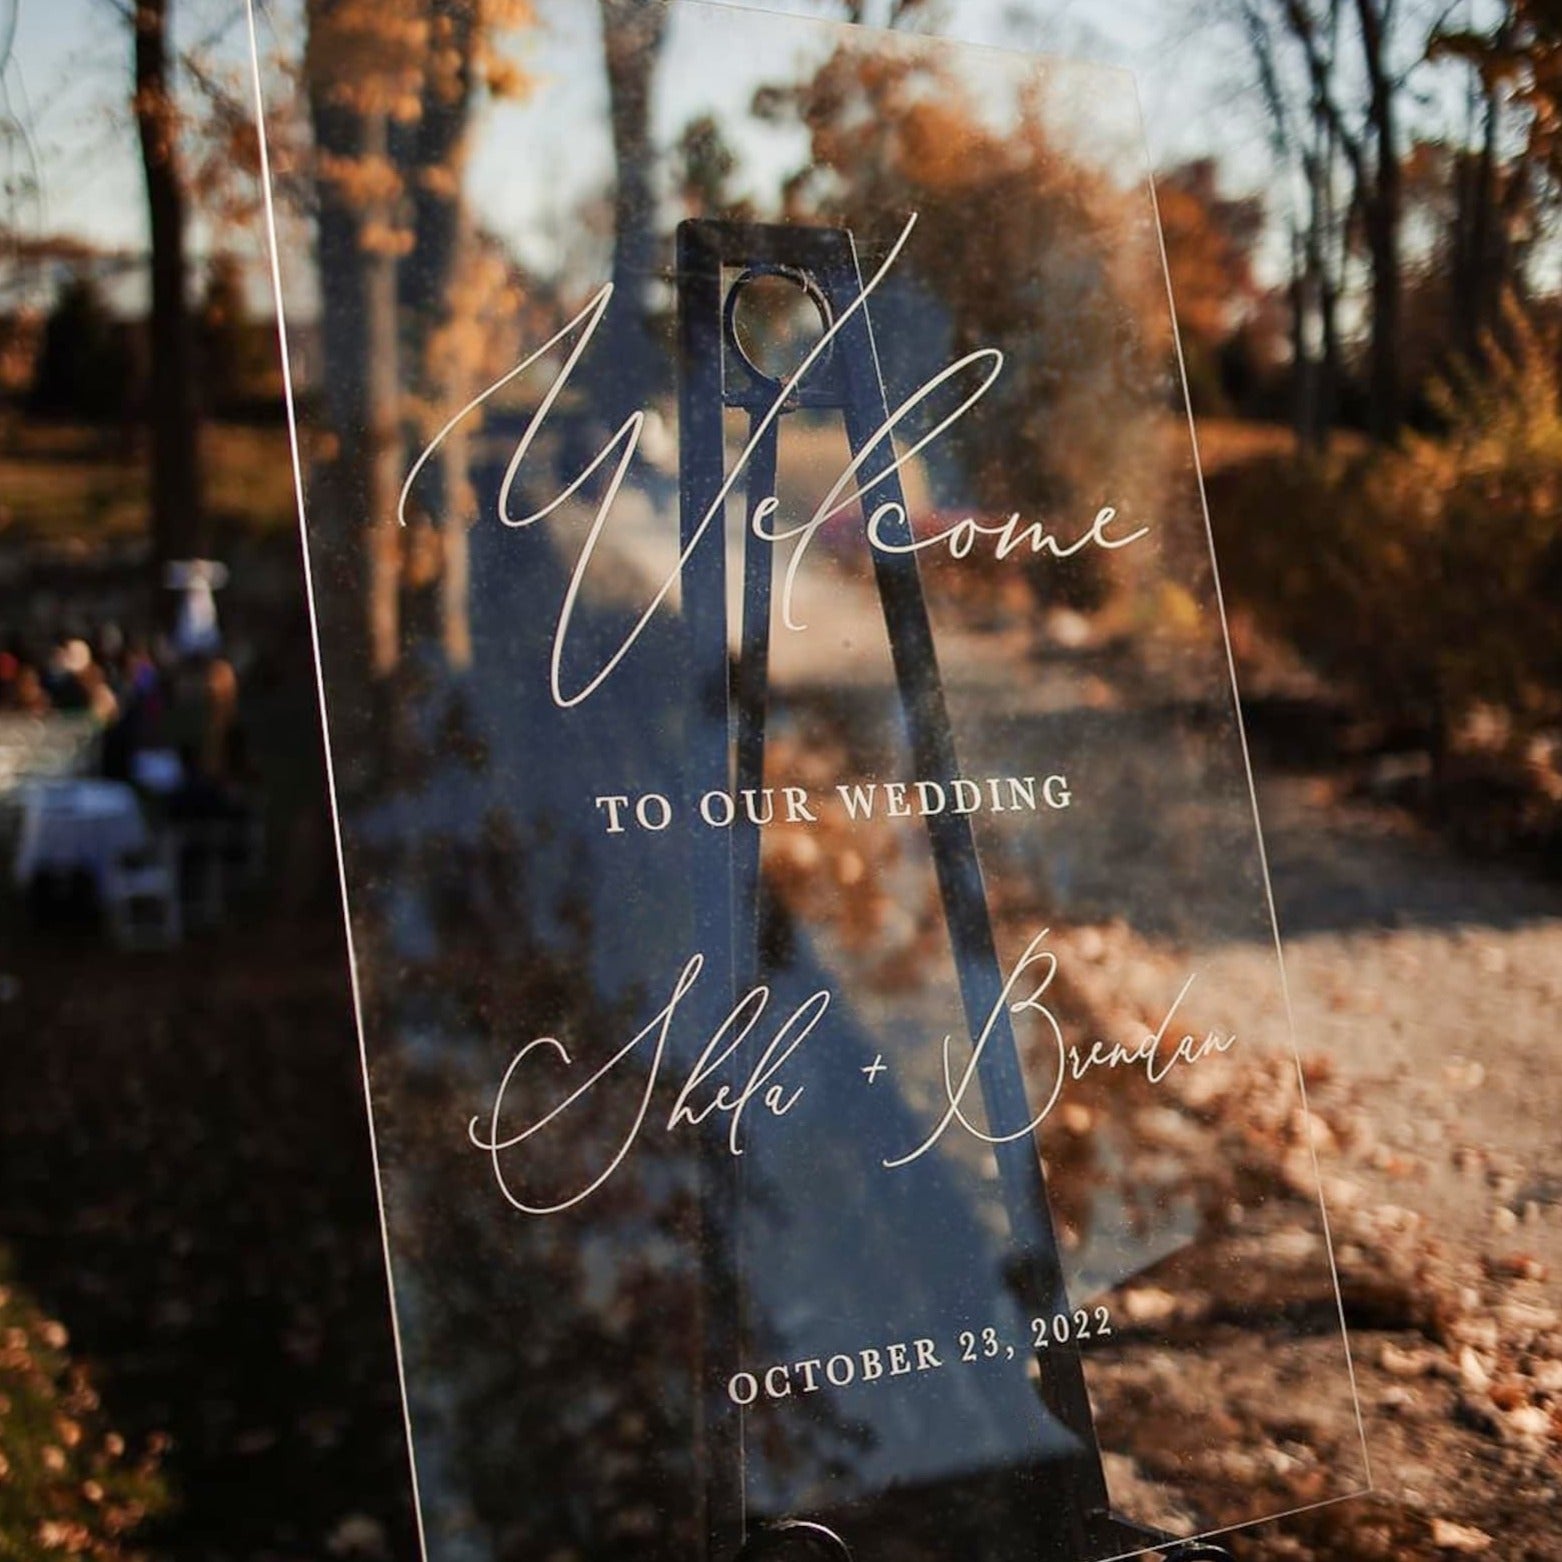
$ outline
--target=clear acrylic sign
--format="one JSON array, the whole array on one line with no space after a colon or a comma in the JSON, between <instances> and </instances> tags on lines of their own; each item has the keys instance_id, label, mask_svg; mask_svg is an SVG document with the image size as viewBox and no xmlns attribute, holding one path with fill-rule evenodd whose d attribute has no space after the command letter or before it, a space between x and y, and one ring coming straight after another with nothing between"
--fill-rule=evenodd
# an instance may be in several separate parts
<instances>
[{"instance_id":1,"label":"clear acrylic sign","mask_svg":"<svg viewBox=\"0 0 1562 1562\"><path fill-rule=\"evenodd\" d=\"M1112 70L709 4L609 2L482 37L465 8L313 7L302 71L312 145L275 176L278 275L295 375L304 522L363 1044L421 1520L431 1558L1099 1559L1152 1549L1349 1495L1367 1484L1340 1307L1310 1153L1269 1161L1252 1150L1266 1123L1307 1127L1277 948L1132 78ZM1242 942L1275 950L1265 983L1222 984L1216 955Z\"/></svg>"}]
</instances>

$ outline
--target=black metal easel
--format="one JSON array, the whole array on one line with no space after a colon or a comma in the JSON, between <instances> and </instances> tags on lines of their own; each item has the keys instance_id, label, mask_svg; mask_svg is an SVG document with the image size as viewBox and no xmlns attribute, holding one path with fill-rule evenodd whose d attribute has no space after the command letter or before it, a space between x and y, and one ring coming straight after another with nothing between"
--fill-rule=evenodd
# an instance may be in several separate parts
<instances>
[{"instance_id":1,"label":"black metal easel","mask_svg":"<svg viewBox=\"0 0 1562 1562\"><path fill-rule=\"evenodd\" d=\"M725 533L699 548L690 545L726 481L723 414L729 407L747 411L758 435L746 483L746 518L775 490L780 414L759 430L785 386L753 365L737 338L734 309L742 289L759 276L781 276L805 292L837 334L780 411L823 407L841 412L852 455L859 455L889 416L852 235L842 229L693 220L678 227L677 285L680 362L680 499L684 625L702 707L688 753L690 775L726 789L736 755L734 790L763 785L771 584L771 553L745 529L740 656L732 668L728 650ZM946 811L927 817L929 839L968 1025L974 1037L998 1013L979 1074L988 1121L1000 1132L1031 1117L1010 1020L970 818ZM1047 1411L1078 1439L1082 1452L1067 1462L1036 1523L1081 1558L1176 1546L1182 1562L1225 1552L1193 1546L1112 1513L1079 1351L1055 1345L1035 1353L1039 1392ZM917 777L948 787L960 773L915 555L874 548L872 558ZM717 989L739 994L755 979L760 931L760 831L696 831L696 932ZM1069 1311L1043 1170L1032 1135L993 1146L1015 1251L1017 1284L1023 1303L1040 1316ZM749 1534L725 1497L706 1493L712 1562L729 1562L739 1546L788 1549L776 1529ZM905 505L897 474L874 485L878 503ZM807 1522L807 1544L816 1552L829 1531ZM907 522L880 530L899 543L912 541ZM732 1446L706 1455L742 1457Z\"/></svg>"}]
</instances>

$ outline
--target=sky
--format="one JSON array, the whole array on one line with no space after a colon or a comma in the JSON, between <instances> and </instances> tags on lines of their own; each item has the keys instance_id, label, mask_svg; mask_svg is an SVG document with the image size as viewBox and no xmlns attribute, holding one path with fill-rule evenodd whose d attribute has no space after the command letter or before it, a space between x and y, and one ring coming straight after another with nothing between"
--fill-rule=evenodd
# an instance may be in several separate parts
<instances>
[{"instance_id":1,"label":"sky","mask_svg":"<svg viewBox=\"0 0 1562 1562\"><path fill-rule=\"evenodd\" d=\"M46 230L71 232L110 248L141 248L146 240L140 169L127 105L130 43L118 0L0 0L0 19L13 3L17 30L4 79L9 112L26 127L41 178L41 201L20 205L21 214ZM1243 82L1208 25L1189 22L1190 6L1166 0L943 0L940 31L952 37L1123 65L1137 72L1152 156L1163 163L1217 149L1227 158L1234 183L1260 184L1268 177L1259 112L1249 93L1239 108L1251 129L1232 137L1232 104L1243 97ZM585 140L567 121L541 132L543 155L522 164L504 152L504 136L489 137L474 173L478 186L499 209L535 211L557 195L556 170L566 163L582 178ZM544 25L522 50L530 68L543 74L565 69L596 24L593 0L541 0ZM217 39L217 52L239 66L246 44L242 13L235 0L177 0L175 15L184 41ZM741 113L770 66L767 60L733 58L709 76L709 106ZM296 8L285 2L260 9L262 52L297 39ZM769 0L768 9L818 14L817 0ZM603 181L610 170L605 145L591 147ZM664 106L663 121L688 117L680 105ZM29 160L12 144L13 173Z\"/></svg>"},{"instance_id":2,"label":"sky","mask_svg":"<svg viewBox=\"0 0 1562 1562\"><path fill-rule=\"evenodd\" d=\"M147 242L144 185L130 106L131 38L120 0L0 0L0 37L7 10L14 12L15 30L1 83L0 131L9 118L12 134L0 137L0 184L6 185L0 219L13 221L25 231L76 236L110 251L143 252ZM174 0L185 46L217 39L238 70L244 38L242 5L232 0ZM114 292L122 307L135 308L139 284L133 277ZM19 180L36 188L16 188Z\"/></svg>"},{"instance_id":3,"label":"sky","mask_svg":"<svg viewBox=\"0 0 1562 1562\"><path fill-rule=\"evenodd\" d=\"M1128 68L1138 80L1152 160L1160 165L1219 149L1237 184L1256 187L1270 176L1261 107L1250 95L1243 111L1251 122L1248 135L1232 134L1231 102L1248 84L1232 78L1229 52L1211 47L1211 27L1174 22L1177 0L978 0L944 0L941 33L954 39ZM594 3L557 0L544 11L550 26L522 57L546 85L533 102L495 108L493 130L478 150L474 172L480 207L501 230L505 214L515 214L517 230L525 214L552 209L561 220L568 191L611 178L611 150L602 132L605 92L600 70L572 71L574 58L596 59ZM691 68L682 56L698 48L674 25L665 52L657 131L664 144L697 112L711 112L730 126L739 149L762 157L760 136L744 137L743 124L756 88L776 78L779 62L772 53L723 52L719 70ZM819 0L767 0L763 6L732 0L733 8L819 17ZM540 149L537 156L518 162L508 148L522 144ZM558 170L567 166L572 177L561 181Z\"/></svg>"}]
</instances>

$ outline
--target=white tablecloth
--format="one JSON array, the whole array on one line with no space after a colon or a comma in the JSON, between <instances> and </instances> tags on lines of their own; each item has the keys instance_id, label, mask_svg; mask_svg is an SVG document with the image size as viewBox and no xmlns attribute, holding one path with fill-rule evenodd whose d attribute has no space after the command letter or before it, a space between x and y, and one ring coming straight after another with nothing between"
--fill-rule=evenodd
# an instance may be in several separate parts
<instances>
[{"instance_id":1,"label":"white tablecloth","mask_svg":"<svg viewBox=\"0 0 1562 1562\"><path fill-rule=\"evenodd\" d=\"M141 749L132 756L130 764L130 778L137 787L161 797L167 797L178 791L186 779L184 764L176 751L165 749Z\"/></svg>"},{"instance_id":2,"label":"white tablecloth","mask_svg":"<svg viewBox=\"0 0 1562 1562\"><path fill-rule=\"evenodd\" d=\"M149 831L135 791L125 783L93 779L34 781L22 787L20 831L14 869L15 882L24 889L39 872L84 869L91 873L101 889L107 868L128 853L144 851L149 845Z\"/></svg>"},{"instance_id":3,"label":"white tablecloth","mask_svg":"<svg viewBox=\"0 0 1562 1562\"><path fill-rule=\"evenodd\" d=\"M0 714L0 800L22 789L29 781L81 775L94 766L100 727L90 716L50 714L41 717L9 713Z\"/></svg>"}]
</instances>

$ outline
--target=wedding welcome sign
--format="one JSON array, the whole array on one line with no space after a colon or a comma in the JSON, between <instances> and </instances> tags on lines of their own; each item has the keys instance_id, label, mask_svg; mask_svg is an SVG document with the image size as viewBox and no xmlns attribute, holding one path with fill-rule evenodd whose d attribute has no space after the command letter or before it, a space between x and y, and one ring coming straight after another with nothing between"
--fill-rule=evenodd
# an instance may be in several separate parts
<instances>
[{"instance_id":1,"label":"wedding welcome sign","mask_svg":"<svg viewBox=\"0 0 1562 1562\"><path fill-rule=\"evenodd\" d=\"M499 17L456 6L315 8L302 68L310 147L273 169L274 239L296 413L302 511L365 1070L422 1535L431 1558L1010 1558L1102 1562L1333 1502L1368 1479L1183 387L1152 185L1132 80L1117 71L693 0L608 3Z\"/></svg>"}]
</instances>

